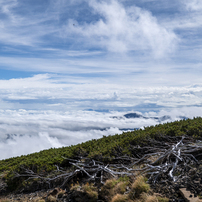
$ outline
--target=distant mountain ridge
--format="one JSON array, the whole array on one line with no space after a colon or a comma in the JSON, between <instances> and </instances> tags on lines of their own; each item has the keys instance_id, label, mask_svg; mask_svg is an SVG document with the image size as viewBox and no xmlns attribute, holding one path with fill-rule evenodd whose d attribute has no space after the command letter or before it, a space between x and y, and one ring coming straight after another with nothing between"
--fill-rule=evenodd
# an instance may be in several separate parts
<instances>
[{"instance_id":1,"label":"distant mountain ridge","mask_svg":"<svg viewBox=\"0 0 202 202\"><path fill-rule=\"evenodd\" d=\"M171 116L167 115L166 115L159 117L148 117L141 115L143 114L135 113L128 113L124 115L119 117L117 116L112 117L112 118L123 119L121 118L134 119L138 118L147 119L153 119L159 121L157 122L167 121L165 120L170 120L170 121L172 120ZM189 118L183 116L179 116L180 119L185 119L185 120Z\"/></svg>"}]
</instances>

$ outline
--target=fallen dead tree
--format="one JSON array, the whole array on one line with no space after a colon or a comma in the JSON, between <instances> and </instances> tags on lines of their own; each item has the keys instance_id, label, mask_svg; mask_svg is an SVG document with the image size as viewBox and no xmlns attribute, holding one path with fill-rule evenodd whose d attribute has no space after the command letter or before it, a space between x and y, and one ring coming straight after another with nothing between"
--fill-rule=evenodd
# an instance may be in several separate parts
<instances>
[{"instance_id":1,"label":"fallen dead tree","mask_svg":"<svg viewBox=\"0 0 202 202\"><path fill-rule=\"evenodd\" d=\"M150 154L150 156L154 155L158 155L159 156L157 160L152 163L148 164L146 164L146 167L142 170L145 170L141 173L147 173L147 175L150 175L149 181L152 183L156 183L156 182L161 174L166 173L168 178L170 178L175 182L177 182L180 177L185 174L185 172L191 168L191 165L197 165L199 164L197 158L196 160L195 154L200 153L202 152L202 143L200 142L193 144L193 142L189 142L185 144L184 145L183 141L185 137L182 137L182 139L174 145L172 145L169 149L164 152L154 153L156 154ZM177 176L173 176L176 174L177 172Z\"/></svg>"},{"instance_id":2,"label":"fallen dead tree","mask_svg":"<svg viewBox=\"0 0 202 202\"><path fill-rule=\"evenodd\" d=\"M30 181L38 179L37 183L42 185L43 184L47 184L49 189L59 185L63 189L72 179L77 177L84 178L88 181L91 182L97 182L103 184L105 180L111 177L123 176L125 175L129 176L133 175L133 173L134 169L130 169L125 166L127 165L114 164L112 165L108 164L106 165L102 162L96 161L93 159L85 158L81 158L78 160L64 158L67 163L68 161L68 164L72 165L71 169L65 170L63 168L56 165L56 170L47 176L43 176L36 173L29 169L22 167L21 168L21 173L14 172L14 176L13 179L16 178L26 178L28 179L24 180L24 184L28 184L30 183L26 183ZM118 158L120 160L123 158ZM124 156L123 160L125 160ZM69 171L72 170L74 171ZM22 191L25 189L21 190Z\"/></svg>"},{"instance_id":3,"label":"fallen dead tree","mask_svg":"<svg viewBox=\"0 0 202 202\"><path fill-rule=\"evenodd\" d=\"M148 175L148 181L156 191L160 192L160 184L162 189L167 188L167 194L174 191L181 186L185 187L188 186L187 181L192 179L193 176L197 173L202 155L202 142L201 142L189 137L171 137L165 136L160 140L148 139L148 145L138 146L131 146L133 156L121 156L103 161L89 158L79 157L75 159L69 159L64 157L64 161L65 163L72 166L64 167L60 167L56 165L56 170L45 176L34 172L32 170L22 167L20 173L15 172L13 179L18 178L26 179L23 182L25 186L21 191L28 190L30 186L33 191L33 186L29 185L35 183L35 189L48 188L59 186L64 189L72 180L79 178L81 182L93 182L99 184L103 184L108 179L112 177L129 176L136 176L137 174ZM189 172L196 168L195 174L191 175ZM198 175L198 179L202 177ZM194 190L198 194L199 191Z\"/></svg>"}]
</instances>

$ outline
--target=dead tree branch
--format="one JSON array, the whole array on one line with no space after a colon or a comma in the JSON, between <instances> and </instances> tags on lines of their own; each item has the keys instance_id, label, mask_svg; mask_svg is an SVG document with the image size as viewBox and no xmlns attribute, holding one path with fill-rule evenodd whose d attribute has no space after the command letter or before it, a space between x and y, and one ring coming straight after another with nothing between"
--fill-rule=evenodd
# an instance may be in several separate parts
<instances>
[{"instance_id":1,"label":"dead tree branch","mask_svg":"<svg viewBox=\"0 0 202 202\"><path fill-rule=\"evenodd\" d=\"M98 182L102 184L109 176L116 177L125 175L129 176L136 175L137 171L142 174L147 174L149 177L149 182L153 184L160 180L162 175L166 175L168 179L170 179L175 182L177 182L182 179L185 172L190 169L190 165L198 165L198 159L201 155L202 149L202 142L196 142L189 137L163 137L166 141L159 141L151 139L150 145L153 144L153 146L149 146L147 145L142 147L138 146L133 147L131 146L132 151L136 157L124 156L117 157L112 159L108 160L107 164L103 161L98 161L94 159L79 157L76 159L71 159L63 157L66 164L70 165L72 166L68 168L56 166L56 170L47 176L43 176L28 169L21 167L21 173L15 173L15 178L25 177L27 181L38 178L40 180L44 183L48 184L49 187L54 186L60 182L59 186L64 187L73 179L78 176L83 177L89 181Z\"/></svg>"}]
</instances>

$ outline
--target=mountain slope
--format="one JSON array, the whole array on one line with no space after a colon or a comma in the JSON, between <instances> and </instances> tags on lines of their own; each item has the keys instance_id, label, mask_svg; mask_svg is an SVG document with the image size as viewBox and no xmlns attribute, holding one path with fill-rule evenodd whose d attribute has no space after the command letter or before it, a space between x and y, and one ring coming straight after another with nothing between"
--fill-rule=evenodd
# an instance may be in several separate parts
<instances>
[{"instance_id":1,"label":"mountain slope","mask_svg":"<svg viewBox=\"0 0 202 202\"><path fill-rule=\"evenodd\" d=\"M129 157L134 158L137 152L142 151L137 148L151 147L153 146L153 140L160 142L169 137L185 136L200 140L202 137L202 118L198 117L193 119L182 120L170 123L161 124L144 128L144 130L140 129L124 133L120 135L116 135L100 138L102 139L93 140L73 146L46 150L36 153L24 156L12 158L0 161L1 183L2 181L0 189L2 193L24 190L28 185L24 183L29 177L23 174L25 170L41 176L46 179L54 176L54 172L61 168L66 169L70 172L72 168L67 159L71 158L76 160L81 159L93 159L106 164L112 162L121 157ZM36 180L27 190L28 192L30 189L39 189L43 188L48 189L49 187L42 184L38 185ZM22 177L16 177L18 173Z\"/></svg>"}]
</instances>

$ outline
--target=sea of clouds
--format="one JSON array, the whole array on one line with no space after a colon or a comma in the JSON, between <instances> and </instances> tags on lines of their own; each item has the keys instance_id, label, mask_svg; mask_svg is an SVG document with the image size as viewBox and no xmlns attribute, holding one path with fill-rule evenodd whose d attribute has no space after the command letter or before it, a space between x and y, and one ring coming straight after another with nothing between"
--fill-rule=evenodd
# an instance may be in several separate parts
<instances>
[{"instance_id":1,"label":"sea of clouds","mask_svg":"<svg viewBox=\"0 0 202 202\"><path fill-rule=\"evenodd\" d=\"M1 106L0 115L0 159L3 159L35 152L46 149L72 145L109 135L120 134L125 131L166 122L178 120L185 118L193 118L202 114L201 102L202 92L202 85L197 85L178 87L136 87L128 85L114 84L73 84L56 81L55 77L45 74L22 79L13 79L0 82L8 82L0 87L1 98L0 102ZM143 116L133 118L128 118L123 115L128 113L136 113ZM156 119L167 115L168 119Z\"/></svg>"},{"instance_id":2,"label":"sea of clouds","mask_svg":"<svg viewBox=\"0 0 202 202\"><path fill-rule=\"evenodd\" d=\"M79 111L75 111L74 113L50 111L39 111L41 112L25 110L10 110L8 111L1 111L0 126L0 149L1 159L40 151L41 150L51 148L55 148L72 145L94 139L100 138L104 135L107 136L109 135L120 134L124 131L131 130L145 126L158 124L159 122L154 119L136 118L126 119L123 112L111 112ZM178 118L172 117L176 120Z\"/></svg>"}]
</instances>

